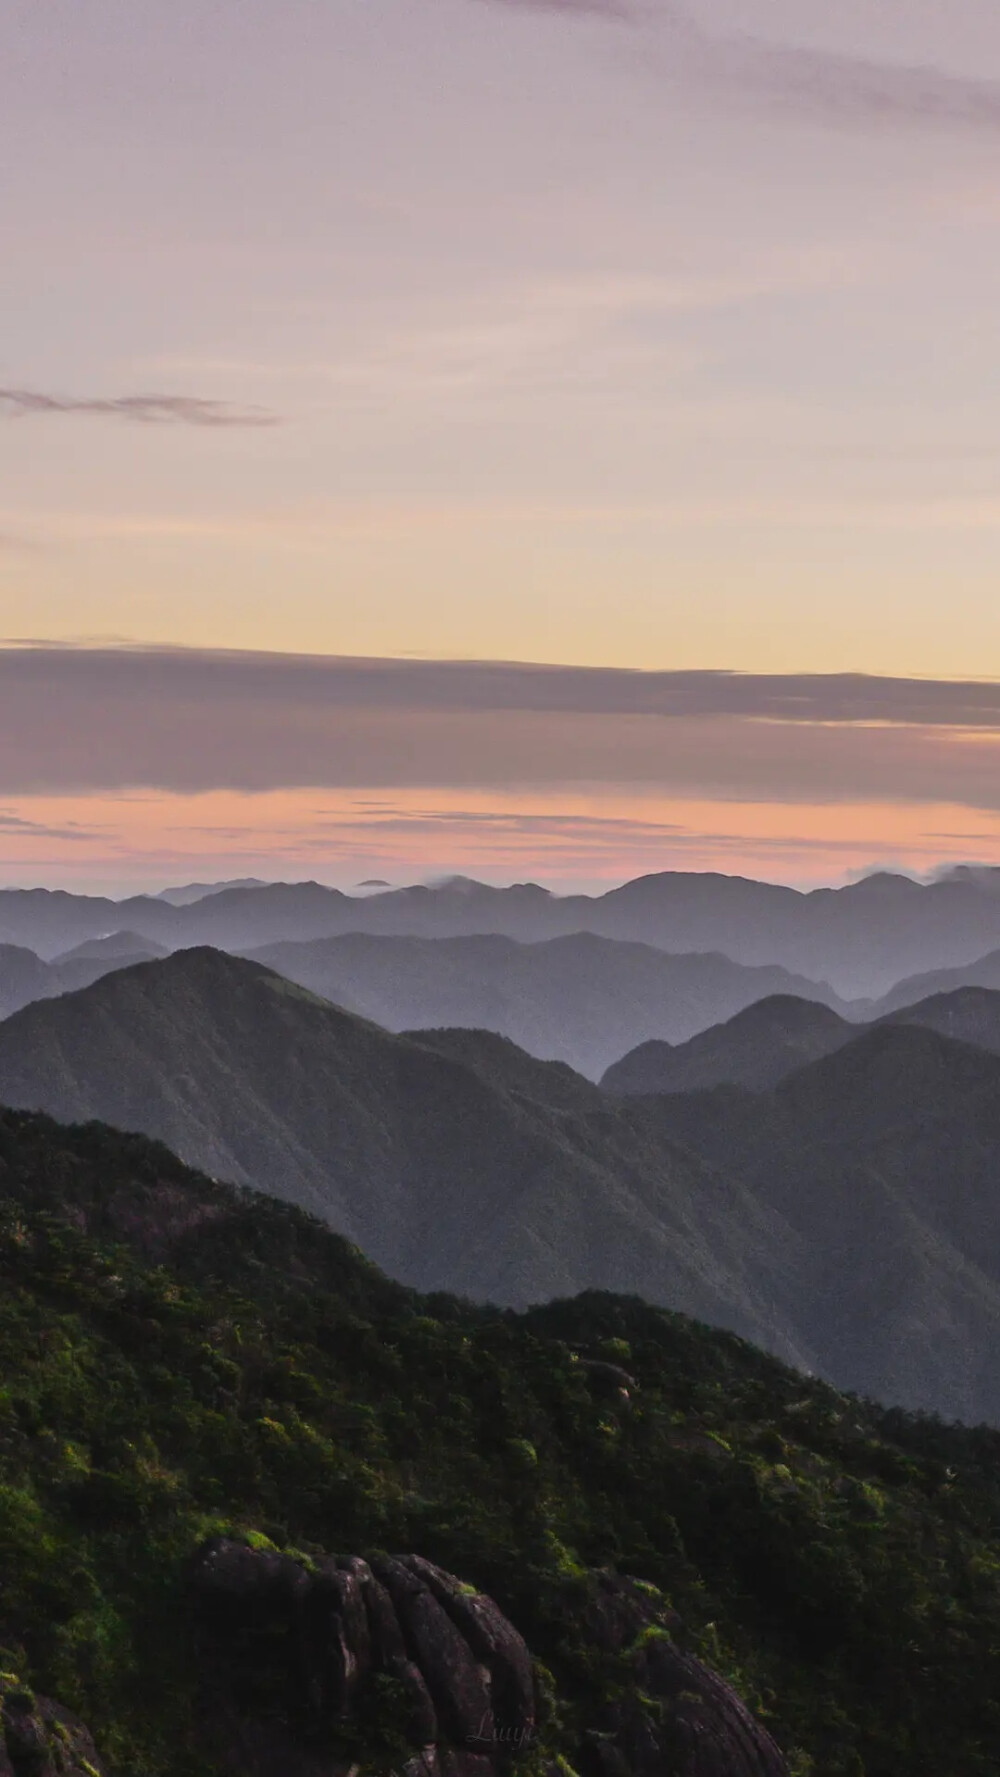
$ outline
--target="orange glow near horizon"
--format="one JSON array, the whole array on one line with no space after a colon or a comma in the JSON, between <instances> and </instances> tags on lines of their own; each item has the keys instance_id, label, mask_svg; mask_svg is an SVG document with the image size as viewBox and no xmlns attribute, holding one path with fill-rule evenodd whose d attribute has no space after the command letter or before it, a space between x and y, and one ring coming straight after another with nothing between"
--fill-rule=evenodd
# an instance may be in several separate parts
<instances>
[{"instance_id":1,"label":"orange glow near horizon","mask_svg":"<svg viewBox=\"0 0 1000 1777\"><path fill-rule=\"evenodd\" d=\"M370 876L401 883L455 870L498 882L532 878L558 891L605 886L658 870L719 871L812 886L840 881L877 865L920 872L967 859L1000 864L1000 817L948 804L856 803L825 805L670 799L607 787L589 794L581 791L505 794L443 790L285 791L250 795L224 791L189 796L150 792L123 796L31 797L7 801L0 810L0 885L11 887L37 884L111 894L135 892L192 877L215 879L251 874L279 880L313 878L348 889Z\"/></svg>"}]
</instances>

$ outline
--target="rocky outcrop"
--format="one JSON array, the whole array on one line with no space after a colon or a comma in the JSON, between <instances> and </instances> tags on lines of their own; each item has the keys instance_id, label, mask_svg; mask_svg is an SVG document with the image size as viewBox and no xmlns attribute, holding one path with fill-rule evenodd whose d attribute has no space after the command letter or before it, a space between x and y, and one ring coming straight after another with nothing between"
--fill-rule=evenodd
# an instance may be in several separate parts
<instances>
[{"instance_id":1,"label":"rocky outcrop","mask_svg":"<svg viewBox=\"0 0 1000 1777\"><path fill-rule=\"evenodd\" d=\"M74 1715L49 1699L35 1695L10 1674L0 1674L0 1720L3 1724L0 1739L0 1777L105 1777L105 1768L99 1758L89 1731Z\"/></svg>"},{"instance_id":2,"label":"rocky outcrop","mask_svg":"<svg viewBox=\"0 0 1000 1777\"><path fill-rule=\"evenodd\" d=\"M344 1777L358 1763L411 1777L501 1777L522 1756L533 1752L535 1768L555 1770L555 1752L562 1751L583 1777L788 1777L781 1753L729 1685L677 1646L671 1631L678 1626L654 1589L611 1573L596 1573L569 1588L560 1606L575 1643L588 1649L609 1682L565 1674L567 1688L576 1698L573 1730L540 1723L535 1661L521 1635L493 1601L420 1556L302 1559L231 1540L215 1540L199 1554L192 1576L192 1595L202 1649L206 1750L221 1766L242 1777Z\"/></svg>"},{"instance_id":3,"label":"rocky outcrop","mask_svg":"<svg viewBox=\"0 0 1000 1777\"><path fill-rule=\"evenodd\" d=\"M728 1683L677 1644L682 1625L657 1589L609 1570L597 1570L568 1587L559 1610L586 1644L609 1661L614 1680L585 1730L576 1763L584 1777L788 1777L788 1766L779 1748Z\"/></svg>"},{"instance_id":4,"label":"rocky outcrop","mask_svg":"<svg viewBox=\"0 0 1000 1777\"><path fill-rule=\"evenodd\" d=\"M681 1651L667 1638L646 1641L634 1663L640 1691L657 1699L663 1706L659 1728L651 1734L648 1714L633 1700L617 1706L617 1729L614 1742L617 1770L627 1770L629 1777L662 1777L665 1768L683 1777L787 1777L787 1767L779 1749L728 1684L695 1659ZM598 1768L607 1771L607 1763L597 1759Z\"/></svg>"},{"instance_id":5,"label":"rocky outcrop","mask_svg":"<svg viewBox=\"0 0 1000 1777\"><path fill-rule=\"evenodd\" d=\"M214 1747L242 1777L333 1777L351 1764L351 1751L362 1748L389 1767L459 1777L489 1777L515 1750L533 1743L536 1727L534 1668L528 1647L493 1602L420 1557L327 1559L310 1564L233 1541L214 1541L200 1554L193 1577L193 1591L206 1662L206 1727Z\"/></svg>"}]
</instances>

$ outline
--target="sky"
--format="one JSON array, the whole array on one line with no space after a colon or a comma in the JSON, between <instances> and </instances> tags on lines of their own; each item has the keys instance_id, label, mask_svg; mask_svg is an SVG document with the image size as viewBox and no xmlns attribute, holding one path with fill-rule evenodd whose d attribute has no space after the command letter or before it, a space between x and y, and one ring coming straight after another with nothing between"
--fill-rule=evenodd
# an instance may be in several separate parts
<instances>
[{"instance_id":1,"label":"sky","mask_svg":"<svg viewBox=\"0 0 1000 1777\"><path fill-rule=\"evenodd\" d=\"M990 0L501 0L7 0L0 41L0 882L120 891L195 877L269 876L408 881L450 871L592 888L652 869L722 869L801 883L839 881L876 864L919 871L1000 852L1000 13Z\"/></svg>"}]
</instances>

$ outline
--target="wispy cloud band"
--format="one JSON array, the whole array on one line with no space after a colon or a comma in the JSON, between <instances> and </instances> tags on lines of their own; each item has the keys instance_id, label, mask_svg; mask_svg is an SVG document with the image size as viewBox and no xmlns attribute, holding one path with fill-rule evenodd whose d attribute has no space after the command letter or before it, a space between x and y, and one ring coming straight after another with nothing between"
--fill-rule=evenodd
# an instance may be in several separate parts
<instances>
[{"instance_id":1,"label":"wispy cloud band","mask_svg":"<svg viewBox=\"0 0 1000 1777\"><path fill-rule=\"evenodd\" d=\"M0 417L19 419L42 416L67 415L118 419L144 424L177 424L206 428L262 427L278 424L281 417L264 408L239 406L200 397L154 394L139 394L116 397L65 397L24 388L0 388Z\"/></svg>"},{"instance_id":2,"label":"wispy cloud band","mask_svg":"<svg viewBox=\"0 0 1000 1777\"><path fill-rule=\"evenodd\" d=\"M633 18L634 12L627 0L492 0L492 3L518 10L582 16L603 16L619 20Z\"/></svg>"},{"instance_id":3,"label":"wispy cloud band","mask_svg":"<svg viewBox=\"0 0 1000 1777\"><path fill-rule=\"evenodd\" d=\"M223 788L250 792L299 787L482 788L629 784L671 795L767 802L885 800L945 802L1000 809L1000 683L933 681L842 675L765 675L721 672L651 672L487 662L352 659L166 649L29 646L0 650L0 794L78 793L140 786L191 793Z\"/></svg>"},{"instance_id":4,"label":"wispy cloud band","mask_svg":"<svg viewBox=\"0 0 1000 1777\"><path fill-rule=\"evenodd\" d=\"M660 31L662 73L746 94L772 104L790 106L824 120L870 124L936 125L991 133L1000 131L1000 82L954 74L933 66L907 65L773 41L750 34L719 34L706 31L692 14L671 0L490 0L495 6L582 17L601 15L609 21L639 23Z\"/></svg>"},{"instance_id":5,"label":"wispy cloud band","mask_svg":"<svg viewBox=\"0 0 1000 1777\"><path fill-rule=\"evenodd\" d=\"M112 646L0 640L0 696L9 697L19 684L78 686L94 699L128 692L209 699L218 705L252 696L264 705L276 699L289 707L421 713L524 713L750 719L786 723L935 725L1000 731L1000 680L936 680L863 674L769 674L723 670L651 670L499 661L306 655L116 643Z\"/></svg>"}]
</instances>

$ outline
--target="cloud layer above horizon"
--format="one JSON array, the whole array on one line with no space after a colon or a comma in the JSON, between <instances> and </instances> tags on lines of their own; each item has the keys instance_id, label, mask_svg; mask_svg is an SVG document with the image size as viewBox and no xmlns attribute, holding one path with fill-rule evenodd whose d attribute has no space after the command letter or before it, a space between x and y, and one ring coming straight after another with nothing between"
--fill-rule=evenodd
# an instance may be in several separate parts
<instances>
[{"instance_id":1,"label":"cloud layer above horizon","mask_svg":"<svg viewBox=\"0 0 1000 1777\"><path fill-rule=\"evenodd\" d=\"M1000 683L896 679L855 674L812 675L637 671L495 662L336 658L206 650L29 646L0 650L0 796L94 794L146 787L185 795L232 789L250 794L304 788L556 790L572 786L610 786L684 798L783 803L931 802L1000 810Z\"/></svg>"},{"instance_id":2,"label":"cloud layer above horizon","mask_svg":"<svg viewBox=\"0 0 1000 1777\"><path fill-rule=\"evenodd\" d=\"M39 638L0 657L0 873L170 873L348 872L385 876L441 868L612 877L672 859L819 877L878 859L1000 858L1000 493L990 349L1000 297L1000 10L983 0L843 0L352 0L93 0L14 8L11 54L0 63L0 235L14 244L0 289L0 636Z\"/></svg>"}]
</instances>

